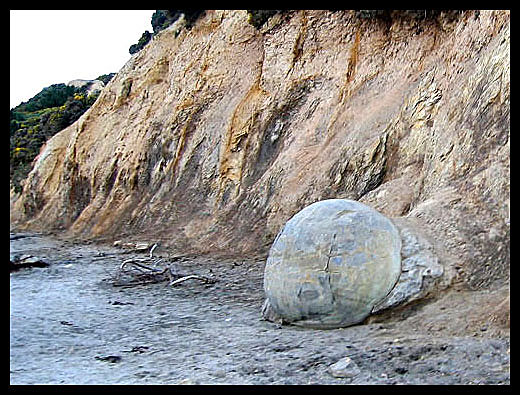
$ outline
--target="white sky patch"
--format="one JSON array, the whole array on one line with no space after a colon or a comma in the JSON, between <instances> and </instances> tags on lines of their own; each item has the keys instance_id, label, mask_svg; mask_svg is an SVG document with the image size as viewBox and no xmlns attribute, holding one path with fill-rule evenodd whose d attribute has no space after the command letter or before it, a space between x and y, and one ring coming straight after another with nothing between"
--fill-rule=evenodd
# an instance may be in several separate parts
<instances>
[{"instance_id":1,"label":"white sky patch","mask_svg":"<svg viewBox=\"0 0 520 395\"><path fill-rule=\"evenodd\" d=\"M154 10L38 10L10 10L10 109L28 100L49 85L68 82L75 79L93 79L101 75L119 71L131 56L128 51L129 47L137 42L145 30L152 32L151 19Z\"/></svg>"}]
</instances>

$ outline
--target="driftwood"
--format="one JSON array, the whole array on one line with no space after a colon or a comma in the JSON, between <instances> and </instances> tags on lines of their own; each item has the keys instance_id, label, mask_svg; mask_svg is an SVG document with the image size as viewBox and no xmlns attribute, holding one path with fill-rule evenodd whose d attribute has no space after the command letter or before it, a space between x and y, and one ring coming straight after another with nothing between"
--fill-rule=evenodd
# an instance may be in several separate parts
<instances>
[{"instance_id":1,"label":"driftwood","mask_svg":"<svg viewBox=\"0 0 520 395\"><path fill-rule=\"evenodd\" d=\"M159 245L155 244L151 247L149 255L150 260L151 259L153 258L153 252L157 247Z\"/></svg>"},{"instance_id":2,"label":"driftwood","mask_svg":"<svg viewBox=\"0 0 520 395\"><path fill-rule=\"evenodd\" d=\"M206 277L198 275L189 275L180 278L176 280L170 282L169 285L176 285L181 283L187 280L194 279L196 279L204 282L205 283L213 283L217 280Z\"/></svg>"},{"instance_id":3,"label":"driftwood","mask_svg":"<svg viewBox=\"0 0 520 395\"><path fill-rule=\"evenodd\" d=\"M130 258L123 261L119 267L117 272L113 280L112 285L118 287L130 287L154 283L165 282L167 281L169 286L175 286L189 280L198 280L207 284L211 284L216 282L215 278L208 277L197 274L178 274L173 265L173 261L177 261L178 257L165 261L165 259L153 259L153 252L158 244L154 244L151 248L148 257L140 258Z\"/></svg>"},{"instance_id":4,"label":"driftwood","mask_svg":"<svg viewBox=\"0 0 520 395\"><path fill-rule=\"evenodd\" d=\"M16 271L25 268L40 267L38 268L48 267L50 264L37 257L30 255L25 254L20 256L16 255L10 257L10 272Z\"/></svg>"}]
</instances>

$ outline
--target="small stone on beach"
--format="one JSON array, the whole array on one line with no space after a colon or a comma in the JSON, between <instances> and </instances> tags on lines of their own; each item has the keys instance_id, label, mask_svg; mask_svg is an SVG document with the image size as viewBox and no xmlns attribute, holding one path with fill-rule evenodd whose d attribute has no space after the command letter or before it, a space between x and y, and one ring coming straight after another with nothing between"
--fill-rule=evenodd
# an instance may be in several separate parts
<instances>
[{"instance_id":1,"label":"small stone on beach","mask_svg":"<svg viewBox=\"0 0 520 395\"><path fill-rule=\"evenodd\" d=\"M360 370L352 359L348 357L344 357L335 363L329 366L329 371L332 376L340 378L351 378L357 376L360 372Z\"/></svg>"}]
</instances>

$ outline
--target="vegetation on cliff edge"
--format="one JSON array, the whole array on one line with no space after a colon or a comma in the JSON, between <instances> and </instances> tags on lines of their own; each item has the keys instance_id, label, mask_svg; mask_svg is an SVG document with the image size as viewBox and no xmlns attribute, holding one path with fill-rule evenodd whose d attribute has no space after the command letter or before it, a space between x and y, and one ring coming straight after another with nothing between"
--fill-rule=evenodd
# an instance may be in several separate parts
<instances>
[{"instance_id":1,"label":"vegetation on cliff edge","mask_svg":"<svg viewBox=\"0 0 520 395\"><path fill-rule=\"evenodd\" d=\"M87 93L89 85L77 88L60 83L48 86L26 102L24 102L10 110L10 180L16 192L20 192L22 188L21 183L27 176L31 169L34 158L38 155L43 144L54 135L77 120L96 100L99 95L99 90L89 95ZM95 78L107 84L115 73L110 73Z\"/></svg>"},{"instance_id":2,"label":"vegetation on cliff edge","mask_svg":"<svg viewBox=\"0 0 520 395\"><path fill-rule=\"evenodd\" d=\"M205 10L193 9L184 9L180 10L156 10L151 17L151 23L153 30L153 34L146 30L142 35L138 42L138 43L131 45L128 52L133 55L145 47L152 38L154 36L171 25L181 17L181 15L184 15L185 25L186 29L190 29L198 18L205 12Z\"/></svg>"}]
</instances>

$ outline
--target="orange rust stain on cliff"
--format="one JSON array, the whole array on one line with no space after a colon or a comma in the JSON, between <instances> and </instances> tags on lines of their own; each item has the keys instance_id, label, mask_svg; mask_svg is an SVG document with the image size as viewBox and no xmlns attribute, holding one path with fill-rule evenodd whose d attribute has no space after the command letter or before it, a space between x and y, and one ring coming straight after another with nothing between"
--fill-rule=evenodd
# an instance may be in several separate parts
<instances>
[{"instance_id":1,"label":"orange rust stain on cliff","mask_svg":"<svg viewBox=\"0 0 520 395\"><path fill-rule=\"evenodd\" d=\"M359 56L360 38L360 33L359 28L356 33L354 43L352 47L350 52L350 56L347 64L347 68L345 76L345 81L341 89L340 94L340 103L344 103L344 102L350 95L350 91L349 86L355 75L356 68L358 61Z\"/></svg>"},{"instance_id":2,"label":"orange rust stain on cliff","mask_svg":"<svg viewBox=\"0 0 520 395\"><path fill-rule=\"evenodd\" d=\"M221 197L228 181L232 181L235 186L235 197L239 192L240 182L242 178L242 170L246 152L244 143L253 128L258 111L257 110L264 98L266 93L260 86L260 78L257 78L253 83L245 96L240 102L233 113L222 152L219 169L219 179L218 196Z\"/></svg>"},{"instance_id":3,"label":"orange rust stain on cliff","mask_svg":"<svg viewBox=\"0 0 520 395\"><path fill-rule=\"evenodd\" d=\"M248 146L247 139L248 135L253 131L256 118L259 112L263 102L268 94L261 86L261 80L263 65L263 51L261 51L262 56L257 63L256 69L257 73L252 84L246 94L240 101L233 112L220 155L219 170L217 184L217 198L214 204L219 204L222 200L223 195L229 182L233 183L234 193L234 197L239 196L242 177L242 172Z\"/></svg>"},{"instance_id":4,"label":"orange rust stain on cliff","mask_svg":"<svg viewBox=\"0 0 520 395\"><path fill-rule=\"evenodd\" d=\"M180 132L180 135L175 154L174 159L171 165L172 173L172 177L174 177L176 172L177 166L179 162L185 147L188 133L191 125L192 125L192 120L194 112L191 112L188 118L184 124Z\"/></svg>"}]
</instances>

